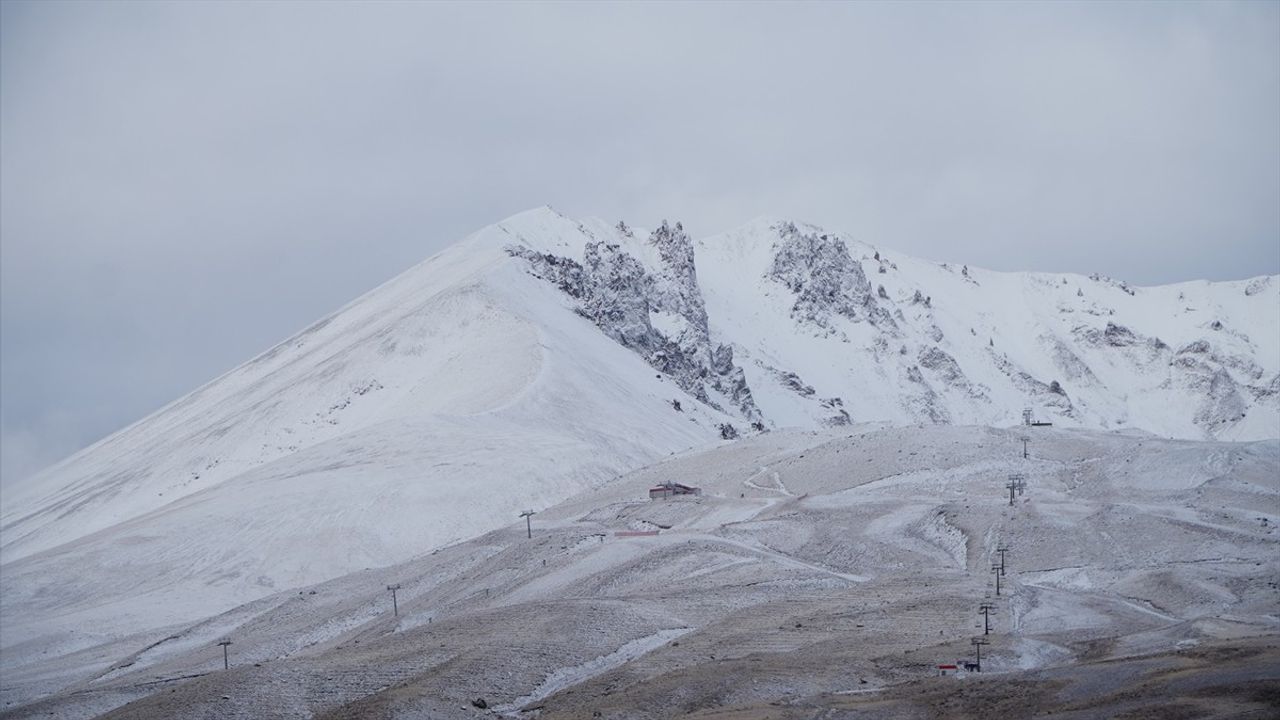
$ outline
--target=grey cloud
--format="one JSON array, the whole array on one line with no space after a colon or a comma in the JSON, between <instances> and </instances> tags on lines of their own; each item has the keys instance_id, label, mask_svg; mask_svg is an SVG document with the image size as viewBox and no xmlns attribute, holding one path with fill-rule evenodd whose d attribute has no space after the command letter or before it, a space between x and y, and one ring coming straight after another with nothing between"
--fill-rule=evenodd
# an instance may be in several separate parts
<instances>
[{"instance_id":1,"label":"grey cloud","mask_svg":"<svg viewBox=\"0 0 1280 720\"><path fill-rule=\"evenodd\" d=\"M36 3L0 5L0 373L5 452L48 459L75 449L194 387L476 228L535 205L645 224L676 217L698 235L725 230L760 214L791 216L837 228L904 253L1001 269L1101 272L1142 284L1280 272L1280 6L1273 3L962 4ZM5 464L5 477L27 472Z\"/></svg>"}]
</instances>

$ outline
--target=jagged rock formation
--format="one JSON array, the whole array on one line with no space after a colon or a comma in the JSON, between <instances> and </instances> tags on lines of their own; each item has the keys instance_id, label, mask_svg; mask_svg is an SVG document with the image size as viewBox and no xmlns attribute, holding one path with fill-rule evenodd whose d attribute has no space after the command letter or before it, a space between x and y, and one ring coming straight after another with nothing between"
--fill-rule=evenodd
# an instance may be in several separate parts
<instances>
[{"instance_id":1,"label":"jagged rock formation","mask_svg":"<svg viewBox=\"0 0 1280 720\"><path fill-rule=\"evenodd\" d=\"M673 379L683 391L719 410L727 405L751 422L761 418L742 370L735 364L732 346L712 343L704 299L698 283L693 245L680 223L670 226L665 220L648 238L647 244L656 251L660 266L650 269L618 244L601 241L585 242L583 263L513 244L506 247L508 254L528 261L532 273L549 281L580 302L575 310L598 326L609 337L640 355L653 367ZM615 229L625 237L634 238L633 232L622 222Z\"/></svg>"},{"instance_id":2,"label":"jagged rock formation","mask_svg":"<svg viewBox=\"0 0 1280 720\"><path fill-rule=\"evenodd\" d=\"M892 329L894 325L890 316L878 304L860 264L852 259L845 243L836 236L812 230L806 232L789 222L775 226L780 240L767 276L782 284L796 295L790 314L797 322L811 324L834 333L831 321L833 314L858 322L866 321Z\"/></svg>"},{"instance_id":3,"label":"jagged rock formation","mask_svg":"<svg viewBox=\"0 0 1280 720\"><path fill-rule=\"evenodd\" d=\"M1255 363L1256 343L1221 319L1224 307L1197 325L1202 333L1217 334L1233 350L1203 350L1183 358L1158 336L1140 331L1146 320L1122 321L1116 312L1125 304L1144 302L1163 288L1135 288L1109 277L1026 276L1018 308L1007 306L1005 276L962 265L928 265L904 257L891 261L883 252L813 226L786 221L762 221L736 233L695 243L679 224L662 224L642 240L624 222L612 227L579 225L583 261L516 243L507 252L527 261L529 270L579 301L575 309L613 339L634 351L696 399L765 425L830 424L874 416L926 423L989 422L1017 418L1019 407L1032 405L1042 419L1103 426L1141 424L1130 405L1147 401L1117 384L1117 371L1143 385L1150 377L1167 376L1156 388L1195 396L1179 422L1214 438L1248 418L1251 405L1263 404L1263 424L1280 425L1265 416L1280 413L1271 385L1280 374ZM1037 356L998 346L1009 325L995 316L1027 312ZM716 277L715 293L739 296L738 304L723 309L736 317L721 317L709 312L700 274L703 268L719 269L726 259L734 267ZM834 364L788 351L796 335L815 338L812 352L835 357ZM768 331L748 341L739 330L744 312L760 316ZM1245 297L1276 291L1267 277L1242 284ZM784 391L783 408L756 400L763 388L771 398ZM869 386L845 374L882 378L889 388ZM853 398L851 407L824 405L823 398ZM1273 345L1275 318L1263 333ZM1187 290L1180 290L1174 303L1187 303ZM868 268L883 279L873 287Z\"/></svg>"}]
</instances>

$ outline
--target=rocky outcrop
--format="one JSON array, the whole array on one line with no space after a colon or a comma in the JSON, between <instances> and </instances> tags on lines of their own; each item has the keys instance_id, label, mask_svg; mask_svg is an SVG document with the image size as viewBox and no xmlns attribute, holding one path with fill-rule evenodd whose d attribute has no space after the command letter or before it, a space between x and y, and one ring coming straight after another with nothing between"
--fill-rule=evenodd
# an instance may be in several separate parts
<instances>
[{"instance_id":1,"label":"rocky outcrop","mask_svg":"<svg viewBox=\"0 0 1280 720\"><path fill-rule=\"evenodd\" d=\"M904 404L906 409L920 422L935 424L947 424L951 422L951 416L943 403L939 395L928 381L924 377L918 365L911 365L905 369L904 375L909 384L904 384Z\"/></svg>"},{"instance_id":2,"label":"rocky outcrop","mask_svg":"<svg viewBox=\"0 0 1280 720\"><path fill-rule=\"evenodd\" d=\"M1273 367L1258 354L1271 337L1221 307L1207 312L1191 289L1175 292L1178 318L1174 323L1148 323L1163 297L1110 278L1027 275L1019 279L1021 294L1002 292L1009 283L958 264L929 265L889 262L881 252L803 223L766 221L718 242L742 243L741 248L707 247L718 262L750 262L753 277L724 274L731 291L716 298L744 298L743 317L710 318L699 278L695 244L679 223L663 223L646 237L621 224L615 231L578 225L584 253L566 258L524 247L509 249L528 263L529 271L575 299L574 307L615 341L635 351L694 398L752 421L764 420L741 364L750 363L753 381L782 388L776 420L797 413L823 425L879 416L933 423L1015 418L1023 405L1069 424L1129 424L1144 392L1170 393L1184 417L1154 424L1176 432L1222 437L1256 434L1267 416L1280 413L1280 382ZM1276 291L1274 278L1262 277L1233 287L1247 296ZM1037 310L1014 325L1004 320L1025 315L999 306L1021 302ZM882 378L893 388L885 396L866 386L866 377ZM801 346L806 353L832 353L834 363L793 355ZM855 404L846 409L823 400L838 393ZM755 335L755 328L772 333L776 324L779 345ZM879 405L870 408L859 392L869 389ZM847 382L829 370L861 376ZM740 290L758 290L761 305ZM1178 346L1176 350L1154 333L1154 327ZM822 381L811 385L795 371ZM757 316L762 324L742 333ZM725 335L712 337L711 322ZM868 281L872 267L882 276Z\"/></svg>"},{"instance_id":3,"label":"rocky outcrop","mask_svg":"<svg viewBox=\"0 0 1280 720\"><path fill-rule=\"evenodd\" d=\"M1211 373L1203 386L1205 390L1203 402L1197 409L1193 419L1195 423L1213 431L1215 426L1243 419L1246 408L1246 404L1240 392L1240 386L1225 369L1219 368Z\"/></svg>"},{"instance_id":4,"label":"rocky outcrop","mask_svg":"<svg viewBox=\"0 0 1280 720\"><path fill-rule=\"evenodd\" d=\"M988 389L983 386L972 383L962 370L953 356L936 346L931 346L921 351L917 358L918 366L927 369L934 379L944 387L960 391L972 399L988 400Z\"/></svg>"},{"instance_id":5,"label":"rocky outcrop","mask_svg":"<svg viewBox=\"0 0 1280 720\"><path fill-rule=\"evenodd\" d=\"M575 299L583 296L583 266L575 260L535 251L527 247L518 245L511 245L506 248L507 253L515 257L520 257L528 262L530 274L555 285Z\"/></svg>"},{"instance_id":6,"label":"rocky outcrop","mask_svg":"<svg viewBox=\"0 0 1280 720\"><path fill-rule=\"evenodd\" d=\"M848 425L852 422L850 415L843 407L843 400L839 397L832 397L820 399L821 406L836 413L822 420L823 424L830 427L838 427Z\"/></svg>"},{"instance_id":7,"label":"rocky outcrop","mask_svg":"<svg viewBox=\"0 0 1280 720\"><path fill-rule=\"evenodd\" d=\"M841 316L856 322L868 322L888 328L895 326L891 316L877 304L876 296L859 263L852 258L845 243L835 235L802 230L792 223L784 223L775 227L781 239L766 277L782 284L796 296L790 313L794 319L833 332L831 317Z\"/></svg>"},{"instance_id":8,"label":"rocky outcrop","mask_svg":"<svg viewBox=\"0 0 1280 720\"><path fill-rule=\"evenodd\" d=\"M672 228L664 221L660 227L652 233L648 241L658 252L662 267L650 295L658 308L678 315L686 320L700 341L709 342L708 320L703 297L697 278L693 243L678 222Z\"/></svg>"},{"instance_id":9,"label":"rocky outcrop","mask_svg":"<svg viewBox=\"0 0 1280 720\"><path fill-rule=\"evenodd\" d=\"M583 287L579 312L597 325L609 336L624 346L653 354L666 344L664 338L654 330L650 322L650 280L642 264L617 246L601 242L587 243L584 254Z\"/></svg>"},{"instance_id":10,"label":"rocky outcrop","mask_svg":"<svg viewBox=\"0 0 1280 720\"><path fill-rule=\"evenodd\" d=\"M1098 384L1097 378L1087 364L1064 342L1055 336L1043 335L1039 338L1056 366L1063 371L1065 378L1070 381L1083 382L1094 385Z\"/></svg>"},{"instance_id":11,"label":"rocky outcrop","mask_svg":"<svg viewBox=\"0 0 1280 720\"><path fill-rule=\"evenodd\" d=\"M967 384L967 379L954 358L949 354L935 346L922 350L918 358L919 365L933 371L935 375L948 384L955 385Z\"/></svg>"},{"instance_id":12,"label":"rocky outcrop","mask_svg":"<svg viewBox=\"0 0 1280 720\"><path fill-rule=\"evenodd\" d=\"M729 345L712 343L705 304L697 279L693 244L679 223L672 226L665 222L646 241L657 250L661 266L653 271L619 245L603 241L586 242L582 262L514 245L506 247L507 254L526 260L530 273L551 283L579 302L574 310L597 325L609 337L640 355L653 367L669 377L686 393L720 410L728 410L754 422L762 419L742 369L735 364L733 349ZM619 231L630 236L631 230L620 224Z\"/></svg>"},{"instance_id":13,"label":"rocky outcrop","mask_svg":"<svg viewBox=\"0 0 1280 720\"><path fill-rule=\"evenodd\" d=\"M1013 384L1025 397L1042 407L1051 409L1065 417L1077 418L1077 412L1066 390L1057 379L1045 382L1036 378L1010 361L1004 355L991 351L990 356L998 368L1011 380Z\"/></svg>"},{"instance_id":14,"label":"rocky outcrop","mask_svg":"<svg viewBox=\"0 0 1280 720\"><path fill-rule=\"evenodd\" d=\"M1249 401L1266 402L1275 397L1274 386L1280 385L1280 374L1273 378L1269 385L1265 382L1263 369L1249 359L1217 352L1208 340L1200 339L1185 344L1175 353L1169 363L1170 373L1169 382L1199 398L1192 422L1204 428L1207 436L1214 436L1230 425L1243 419L1249 408Z\"/></svg>"}]
</instances>

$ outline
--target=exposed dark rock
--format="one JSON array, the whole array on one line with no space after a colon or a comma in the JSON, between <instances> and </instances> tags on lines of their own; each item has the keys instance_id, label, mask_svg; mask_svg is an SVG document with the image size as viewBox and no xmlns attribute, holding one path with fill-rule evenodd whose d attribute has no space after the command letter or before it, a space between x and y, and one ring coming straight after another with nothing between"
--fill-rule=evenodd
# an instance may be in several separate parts
<instances>
[{"instance_id":1,"label":"exposed dark rock","mask_svg":"<svg viewBox=\"0 0 1280 720\"><path fill-rule=\"evenodd\" d=\"M793 224L785 223L776 227L781 240L766 276L786 286L796 297L790 314L797 320L829 329L832 316L842 316L857 322L867 321L877 325L894 326L891 317L876 305L870 284L867 280L860 264L852 258L845 243L836 236L802 231Z\"/></svg>"},{"instance_id":2,"label":"exposed dark rock","mask_svg":"<svg viewBox=\"0 0 1280 720\"><path fill-rule=\"evenodd\" d=\"M732 347L711 344L706 309L697 280L693 244L678 222L673 227L665 222L647 239L657 250L662 266L652 275L640 261L615 244L591 241L585 245L583 263L518 246L508 246L507 253L529 261L531 274L549 281L580 302L575 309L618 343L636 352L690 395L718 409L723 409L710 394L715 390L747 419L760 418L743 371L734 364ZM664 317L675 318L676 329L666 326L672 337L653 327L652 313L665 313ZM618 230L629 235L631 230L620 222Z\"/></svg>"},{"instance_id":3,"label":"exposed dark rock","mask_svg":"<svg viewBox=\"0 0 1280 720\"><path fill-rule=\"evenodd\" d=\"M967 378L953 357L938 347L934 346L926 349L921 352L918 358L919 365L931 370L940 379L949 384L958 385L967 382Z\"/></svg>"},{"instance_id":4,"label":"exposed dark rock","mask_svg":"<svg viewBox=\"0 0 1280 720\"><path fill-rule=\"evenodd\" d=\"M1108 322L1103 333L1103 337L1106 344L1117 347L1133 345L1137 343L1138 339L1132 331L1123 326Z\"/></svg>"},{"instance_id":5,"label":"exposed dark rock","mask_svg":"<svg viewBox=\"0 0 1280 720\"><path fill-rule=\"evenodd\" d=\"M513 245L506 252L527 262L530 273L545 280L576 300L575 310L620 344L634 351L689 395L714 408L738 415L753 426L765 426L743 371L734 358L745 350L712 339L704 298L698 280L694 245L679 223L664 222L645 239L647 266L627 251L634 231L622 222L602 240L586 243L582 261ZM910 302L894 302L885 285L871 285L862 269L869 256L855 262L842 238L805 226L782 222L771 229L778 235L765 278L788 289L789 314L798 324L861 346L868 356L906 376L900 399L904 410L924 422L949 422L947 402L959 401L955 389L990 403L991 387L970 382L948 347L925 287L912 291ZM1114 310L1098 303L1059 303L1061 312L1098 316L1094 326L1079 324L1067 335L1047 330L1037 339L1056 368L1036 371L1057 374L1058 380L1042 381L994 350L994 338L988 338L988 356L1027 402L1066 417L1083 419L1064 386L1069 386L1091 418L1099 409L1085 406L1103 383L1083 358L1101 368L1112 363L1132 365L1165 388L1184 387L1203 401L1194 421L1213 434L1242 415L1258 400L1275 405L1280 379L1249 357L1250 339L1218 319L1203 326L1203 338L1172 351L1165 341L1114 321ZM850 419L846 408L818 397L818 390L793 372L779 370L750 357L799 397L816 401L832 413L821 422L840 425ZM1091 279L1135 296L1138 291L1120 281L1096 275ZM952 337L954 346L982 346L974 324L970 338ZM1247 294L1272 290L1270 277L1250 282ZM880 273L896 266L877 251L874 255ZM1077 284L1061 277L1051 283L1055 290ZM970 268L946 268L972 281ZM908 304L924 308L909 319ZM865 323L872 327L852 328L849 323Z\"/></svg>"},{"instance_id":6,"label":"exposed dark rock","mask_svg":"<svg viewBox=\"0 0 1280 720\"><path fill-rule=\"evenodd\" d=\"M822 419L823 425L830 427L839 427L851 424L851 418L846 410L840 409L835 415Z\"/></svg>"},{"instance_id":7,"label":"exposed dark rock","mask_svg":"<svg viewBox=\"0 0 1280 720\"><path fill-rule=\"evenodd\" d=\"M512 257L521 257L529 262L531 274L552 283L575 299L583 296L583 269L581 264L572 259L534 251L524 246L510 245L504 249Z\"/></svg>"},{"instance_id":8,"label":"exposed dark rock","mask_svg":"<svg viewBox=\"0 0 1280 720\"><path fill-rule=\"evenodd\" d=\"M1242 418L1247 408L1244 399L1240 393L1240 386L1225 369L1217 368L1209 378L1205 400L1197 410L1193 420L1197 424L1212 430L1218 425Z\"/></svg>"},{"instance_id":9,"label":"exposed dark rock","mask_svg":"<svg viewBox=\"0 0 1280 720\"><path fill-rule=\"evenodd\" d=\"M1037 379L1010 361L1003 355L990 351L990 356L1000 370L1009 377L1016 389L1029 399L1043 406L1057 410L1063 416L1076 418L1077 412L1070 399L1057 381L1046 383Z\"/></svg>"},{"instance_id":10,"label":"exposed dark rock","mask_svg":"<svg viewBox=\"0 0 1280 720\"><path fill-rule=\"evenodd\" d=\"M913 365L906 368L905 373L906 379L915 386L905 388L905 406L918 420L935 424L946 424L951 422L950 414L943 405L940 397L930 384L925 379L918 366Z\"/></svg>"},{"instance_id":11,"label":"exposed dark rock","mask_svg":"<svg viewBox=\"0 0 1280 720\"><path fill-rule=\"evenodd\" d=\"M799 377L793 372L782 372L778 371L778 376L784 386L799 394L807 397L815 394L815 389L811 386L803 383Z\"/></svg>"},{"instance_id":12,"label":"exposed dark rock","mask_svg":"<svg viewBox=\"0 0 1280 720\"><path fill-rule=\"evenodd\" d=\"M1272 283L1272 276L1263 276L1254 279L1248 283L1244 291L1246 296L1252 296L1262 292Z\"/></svg>"}]
</instances>

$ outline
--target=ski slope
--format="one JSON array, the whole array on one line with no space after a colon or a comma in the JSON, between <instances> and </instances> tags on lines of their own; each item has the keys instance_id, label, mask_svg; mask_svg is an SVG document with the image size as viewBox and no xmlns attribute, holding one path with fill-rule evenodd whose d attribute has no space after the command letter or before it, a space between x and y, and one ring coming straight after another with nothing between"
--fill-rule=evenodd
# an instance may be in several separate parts
<instances>
[{"instance_id":1,"label":"ski slope","mask_svg":"<svg viewBox=\"0 0 1280 720\"><path fill-rule=\"evenodd\" d=\"M485 228L189 395L16 486L6 488L0 515L0 618L5 664L35 648L84 649L141 631L191 621L286 589L396 562L503 527L525 509L539 510L670 455L718 443L727 429L831 428L859 422L1014 425L1025 406L1059 426L1137 430L1179 438L1255 439L1280 437L1280 282L1275 277L1137 289L1103 278L983 271L916 260L804 225L763 218L732 232L695 240L665 225L664 235L595 220L579 222L542 207ZM558 285L547 272L576 265L582 272Z\"/></svg>"},{"instance_id":2,"label":"ski slope","mask_svg":"<svg viewBox=\"0 0 1280 720\"><path fill-rule=\"evenodd\" d=\"M853 694L904 706L878 708L875 717L934 717L905 689L936 675L935 665L972 660L971 637L984 635L980 603L994 605L983 660L984 694L1007 697L1001 716L1017 717L1054 706L1109 718L1140 707L1165 717L1183 689L1161 685L1183 661L1203 653L1211 668L1183 666L1176 675L1192 683L1188 701L1206 700L1205 717L1234 717L1267 701L1259 690L1280 682L1274 578L1280 570L1280 444L1171 440L1135 433L1036 428L1027 459L1015 428L856 425L836 430L783 430L674 456L547 508L533 518L531 539L519 519L482 536L401 562L278 593L205 619L147 631L75 652L32 643L5 676L0 702L16 718L153 718L530 717L663 718L742 707L809 717ZM650 501L646 489L667 479L700 487L702 496ZM1009 504L1004 484L1013 472L1026 476L1026 491ZM1007 549L1000 593L994 587L1000 546ZM222 671L222 638L230 638L231 672ZM949 678L952 694L980 677ZM1019 695L1028 680L1046 694ZM398 615L385 588L398 585ZM57 615L32 601L28 613Z\"/></svg>"}]
</instances>

